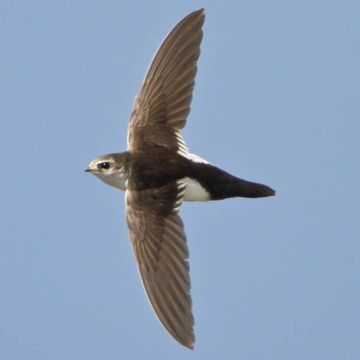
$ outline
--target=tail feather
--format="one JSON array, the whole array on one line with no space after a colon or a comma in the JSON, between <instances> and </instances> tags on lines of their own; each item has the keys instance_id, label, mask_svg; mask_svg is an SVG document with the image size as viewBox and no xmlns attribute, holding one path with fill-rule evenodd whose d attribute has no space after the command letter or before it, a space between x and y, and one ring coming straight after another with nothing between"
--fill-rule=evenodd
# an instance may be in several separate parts
<instances>
[{"instance_id":1,"label":"tail feather","mask_svg":"<svg viewBox=\"0 0 360 360\"><path fill-rule=\"evenodd\" d=\"M237 182L235 183L236 187L235 191L236 195L237 196L251 198L255 198L273 196L275 195L275 191L273 189L266 185L258 183L252 182L247 181L242 179L237 179Z\"/></svg>"},{"instance_id":2,"label":"tail feather","mask_svg":"<svg viewBox=\"0 0 360 360\"><path fill-rule=\"evenodd\" d=\"M192 170L189 176L197 180L210 194L212 200L219 200L234 197L240 197L253 198L266 197L275 195L275 191L273 189L266 185L248 181L238 178L216 167L209 164L199 163L193 163L191 169Z\"/></svg>"}]
</instances>

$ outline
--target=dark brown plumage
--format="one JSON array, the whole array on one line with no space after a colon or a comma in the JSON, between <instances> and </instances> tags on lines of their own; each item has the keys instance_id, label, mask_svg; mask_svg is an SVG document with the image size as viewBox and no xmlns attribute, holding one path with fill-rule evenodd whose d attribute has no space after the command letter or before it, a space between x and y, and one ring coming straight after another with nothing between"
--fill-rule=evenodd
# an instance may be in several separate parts
<instances>
[{"instance_id":1,"label":"dark brown plumage","mask_svg":"<svg viewBox=\"0 0 360 360\"><path fill-rule=\"evenodd\" d=\"M166 181L166 184L142 190L137 190L136 174L144 174L145 166L139 173L130 169L126 198L127 220L132 244L143 283L149 299L159 319L172 336L185 346L192 348L194 341L192 306L190 294L190 283L188 259L188 250L182 221L178 215L178 209L181 203L184 186L180 181ZM139 94L134 103L128 130L128 150L132 153L141 153L147 153L158 146L174 153L188 150L179 132L184 126L189 113L202 36L202 26L204 22L204 11L201 9L190 14L180 21L164 40L153 60L146 75ZM153 157L151 164L153 169L159 169Z\"/></svg>"},{"instance_id":2,"label":"dark brown plumage","mask_svg":"<svg viewBox=\"0 0 360 360\"><path fill-rule=\"evenodd\" d=\"M165 39L156 54L147 72L139 94L135 99L128 128L128 151L99 157L91 162L87 170L91 172L110 185L126 191L126 216L132 245L143 284L149 300L159 319L169 333L183 345L192 348L194 343L194 322L190 292L189 255L183 223L178 214L180 206L183 200L195 201L216 200L239 196L246 197L264 197L274 195L274 191L268 186L240 179L208 163L189 152L180 132L185 125L189 112L200 49L205 10L201 9L190 14L178 23Z\"/></svg>"}]
</instances>

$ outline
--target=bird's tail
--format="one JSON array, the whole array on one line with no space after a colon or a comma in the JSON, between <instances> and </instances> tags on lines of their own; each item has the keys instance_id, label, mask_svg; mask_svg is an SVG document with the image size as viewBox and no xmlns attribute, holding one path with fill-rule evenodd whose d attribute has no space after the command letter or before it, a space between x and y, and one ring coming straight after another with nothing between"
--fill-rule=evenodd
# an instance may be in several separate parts
<instances>
[{"instance_id":1,"label":"bird's tail","mask_svg":"<svg viewBox=\"0 0 360 360\"><path fill-rule=\"evenodd\" d=\"M275 195L275 191L270 187L266 185L254 182L247 181L242 179L236 178L236 180L229 186L229 190L236 196L240 197L255 198L273 196Z\"/></svg>"},{"instance_id":2,"label":"bird's tail","mask_svg":"<svg viewBox=\"0 0 360 360\"><path fill-rule=\"evenodd\" d=\"M272 196L276 194L273 189L266 185L248 181L238 178L228 173L227 172L209 164L194 164L193 171L190 176L198 181L209 193L212 200L219 200L227 198L238 197L255 198Z\"/></svg>"}]
</instances>

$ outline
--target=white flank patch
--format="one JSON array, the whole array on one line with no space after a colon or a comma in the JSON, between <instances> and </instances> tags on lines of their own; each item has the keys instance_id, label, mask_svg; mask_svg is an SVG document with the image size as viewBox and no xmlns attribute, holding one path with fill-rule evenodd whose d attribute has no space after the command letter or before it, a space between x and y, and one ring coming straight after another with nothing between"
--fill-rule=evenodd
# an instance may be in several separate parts
<instances>
[{"instance_id":1,"label":"white flank patch","mask_svg":"<svg viewBox=\"0 0 360 360\"><path fill-rule=\"evenodd\" d=\"M184 179L186 183L186 188L184 194L183 200L186 201L207 201L211 199L210 195L205 188L203 188L199 182L193 179L186 177Z\"/></svg>"},{"instance_id":2,"label":"white flank patch","mask_svg":"<svg viewBox=\"0 0 360 360\"><path fill-rule=\"evenodd\" d=\"M197 155L190 153L181 153L181 155L194 162L199 163L210 164L209 162Z\"/></svg>"}]
</instances>

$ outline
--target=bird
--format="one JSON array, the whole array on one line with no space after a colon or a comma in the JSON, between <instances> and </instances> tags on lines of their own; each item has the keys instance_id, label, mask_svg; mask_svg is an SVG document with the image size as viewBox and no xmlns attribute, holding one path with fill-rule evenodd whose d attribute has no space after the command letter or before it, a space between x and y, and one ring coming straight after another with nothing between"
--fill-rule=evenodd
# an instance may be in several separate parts
<instances>
[{"instance_id":1,"label":"bird","mask_svg":"<svg viewBox=\"0 0 360 360\"><path fill-rule=\"evenodd\" d=\"M202 29L205 18L204 9L199 9L185 16L170 32L162 43L150 64L132 108L128 126L127 143L127 151L100 156L91 161L85 171L94 175L109 185L125 191L126 219L132 246L140 276L149 301L159 320L173 338L186 347L193 349L195 340L188 258L189 252L183 222L179 215L179 210L183 201L207 201L238 197L255 198L273 196L276 192L269 186L241 179L211 164L199 156L190 152L181 133L189 114L203 33Z\"/></svg>"}]
</instances>

